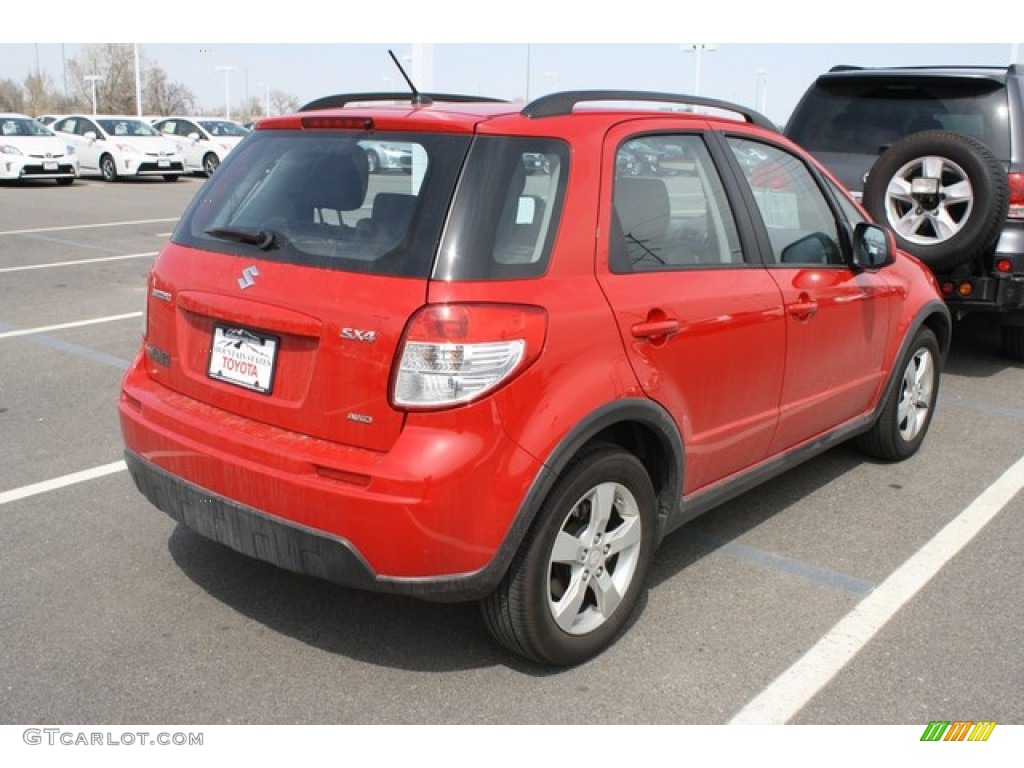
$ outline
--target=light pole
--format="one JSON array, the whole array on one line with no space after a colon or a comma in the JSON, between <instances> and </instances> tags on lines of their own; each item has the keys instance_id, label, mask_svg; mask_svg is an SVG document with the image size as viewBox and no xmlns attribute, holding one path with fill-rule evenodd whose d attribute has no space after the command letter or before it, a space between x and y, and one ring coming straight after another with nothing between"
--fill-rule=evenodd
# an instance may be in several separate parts
<instances>
[{"instance_id":1,"label":"light pole","mask_svg":"<svg viewBox=\"0 0 1024 768\"><path fill-rule=\"evenodd\" d=\"M141 81L141 67L139 50L139 46L135 42L134 47L135 88L137 110L137 115L141 118L143 113L142 104Z\"/></svg>"},{"instance_id":2,"label":"light pole","mask_svg":"<svg viewBox=\"0 0 1024 768\"><path fill-rule=\"evenodd\" d=\"M684 44L680 45L680 50L687 52L693 52L695 56L694 96L700 96L701 57L703 51L713 52L717 50L717 44L699 43L692 44Z\"/></svg>"},{"instance_id":3,"label":"light pole","mask_svg":"<svg viewBox=\"0 0 1024 768\"><path fill-rule=\"evenodd\" d=\"M265 100L265 116L268 117L270 116L270 98L269 85L265 83L258 83L258 87L264 88Z\"/></svg>"},{"instance_id":4,"label":"light pole","mask_svg":"<svg viewBox=\"0 0 1024 768\"><path fill-rule=\"evenodd\" d=\"M94 75L88 75L83 78L91 83L92 107L92 112L94 116L97 114L97 105L96 82L105 80L104 76Z\"/></svg>"},{"instance_id":5,"label":"light pole","mask_svg":"<svg viewBox=\"0 0 1024 768\"><path fill-rule=\"evenodd\" d=\"M233 66L219 66L215 68L218 71L224 72L225 84L225 119L230 120L230 100L229 77L230 72L237 68Z\"/></svg>"},{"instance_id":6,"label":"light pole","mask_svg":"<svg viewBox=\"0 0 1024 768\"><path fill-rule=\"evenodd\" d=\"M755 110L764 114L767 108L768 77L768 73L766 69L760 68L756 70L757 81L756 79L755 104Z\"/></svg>"}]
</instances>

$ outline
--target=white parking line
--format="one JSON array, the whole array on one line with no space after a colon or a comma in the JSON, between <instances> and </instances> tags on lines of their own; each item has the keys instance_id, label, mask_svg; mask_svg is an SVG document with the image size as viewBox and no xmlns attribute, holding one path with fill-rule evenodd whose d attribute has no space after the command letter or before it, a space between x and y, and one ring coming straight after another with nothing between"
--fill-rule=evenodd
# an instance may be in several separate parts
<instances>
[{"instance_id":1,"label":"white parking line","mask_svg":"<svg viewBox=\"0 0 1024 768\"><path fill-rule=\"evenodd\" d=\"M143 313L140 311L91 319L28 329L21 329L0 333L0 339L24 336L45 333L52 331L85 326L133 318L141 317Z\"/></svg>"},{"instance_id":2,"label":"white parking line","mask_svg":"<svg viewBox=\"0 0 1024 768\"><path fill-rule=\"evenodd\" d=\"M164 222L176 222L179 218L162 218L158 219L151 219L93 224L71 225L67 226L16 230L0 231L0 235L14 235L84 229L111 227Z\"/></svg>"},{"instance_id":3,"label":"white parking line","mask_svg":"<svg viewBox=\"0 0 1024 768\"><path fill-rule=\"evenodd\" d=\"M0 268L0 273L16 272L58 267L70 266L96 263L138 258L148 257L156 255L156 251L147 252L114 256L68 261L56 262Z\"/></svg>"},{"instance_id":4,"label":"white parking line","mask_svg":"<svg viewBox=\"0 0 1024 768\"><path fill-rule=\"evenodd\" d=\"M115 462L70 474L0 493L0 506L15 501L89 480L126 470L126 463L121 460Z\"/></svg>"},{"instance_id":5,"label":"white parking line","mask_svg":"<svg viewBox=\"0 0 1024 768\"><path fill-rule=\"evenodd\" d=\"M888 623L901 607L913 597L999 513L1024 487L1024 458L1021 458L967 507L843 618L805 654L738 712L729 724L777 725L786 723L798 712Z\"/></svg>"}]
</instances>

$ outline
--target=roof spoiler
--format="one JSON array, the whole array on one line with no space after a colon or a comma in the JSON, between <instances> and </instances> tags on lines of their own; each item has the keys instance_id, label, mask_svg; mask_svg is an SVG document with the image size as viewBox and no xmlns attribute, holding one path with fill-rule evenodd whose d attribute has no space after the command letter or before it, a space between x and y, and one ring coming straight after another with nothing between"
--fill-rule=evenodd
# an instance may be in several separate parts
<instances>
[{"instance_id":1,"label":"roof spoiler","mask_svg":"<svg viewBox=\"0 0 1024 768\"><path fill-rule=\"evenodd\" d=\"M316 99L300 107L299 112L333 108L341 108L355 103L378 102L403 103L411 103L421 105L427 105L434 102L471 103L487 102L507 103L506 100L488 97L469 95L442 93L417 93L415 100L411 100L409 92L368 92L364 93L336 94Z\"/></svg>"}]
</instances>

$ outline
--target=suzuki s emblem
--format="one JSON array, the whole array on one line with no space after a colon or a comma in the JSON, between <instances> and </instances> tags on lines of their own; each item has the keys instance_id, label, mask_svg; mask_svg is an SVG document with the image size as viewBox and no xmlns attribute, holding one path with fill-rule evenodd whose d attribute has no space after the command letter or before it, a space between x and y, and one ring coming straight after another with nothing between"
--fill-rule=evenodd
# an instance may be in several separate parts
<instances>
[{"instance_id":1,"label":"suzuki s emblem","mask_svg":"<svg viewBox=\"0 0 1024 768\"><path fill-rule=\"evenodd\" d=\"M255 284L255 277L260 274L255 266L251 266L244 269L242 273L242 277L238 279L237 283L241 289L245 289Z\"/></svg>"}]
</instances>

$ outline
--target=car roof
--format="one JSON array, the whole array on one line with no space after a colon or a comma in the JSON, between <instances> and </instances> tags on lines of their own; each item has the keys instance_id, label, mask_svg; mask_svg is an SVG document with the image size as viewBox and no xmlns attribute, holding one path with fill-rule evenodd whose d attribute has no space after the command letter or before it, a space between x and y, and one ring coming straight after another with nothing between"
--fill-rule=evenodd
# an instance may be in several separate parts
<instances>
[{"instance_id":1,"label":"car roof","mask_svg":"<svg viewBox=\"0 0 1024 768\"><path fill-rule=\"evenodd\" d=\"M700 107L732 113L742 121L776 133L778 127L760 113L735 103L675 93L614 90L589 90L551 93L529 102L510 102L486 97L445 94L356 93L327 96L306 104L296 114L260 119L255 127L265 129L298 127L310 119L338 117L379 121L382 128L415 127L431 130L472 131L481 121L503 119L525 126L546 118L574 118L579 115L614 117L645 115L700 120L717 119L718 116L694 111ZM633 106L607 106L613 103Z\"/></svg>"},{"instance_id":2,"label":"car roof","mask_svg":"<svg viewBox=\"0 0 1024 768\"><path fill-rule=\"evenodd\" d=\"M229 122L233 123L238 121L220 116L201 116L179 115L169 115L167 116L162 116L154 117L152 121L156 122L170 120L187 120L196 122L213 120Z\"/></svg>"}]
</instances>

